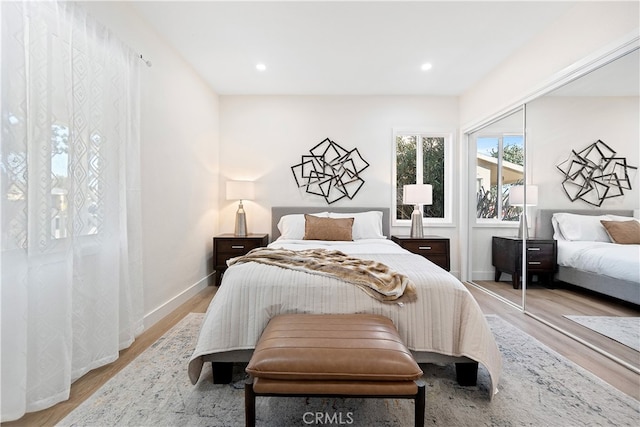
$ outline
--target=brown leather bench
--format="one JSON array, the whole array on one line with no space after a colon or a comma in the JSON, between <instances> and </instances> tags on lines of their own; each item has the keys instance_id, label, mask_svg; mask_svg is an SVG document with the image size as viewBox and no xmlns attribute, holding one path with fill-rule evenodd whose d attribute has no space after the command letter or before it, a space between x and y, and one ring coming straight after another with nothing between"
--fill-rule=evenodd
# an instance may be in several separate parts
<instances>
[{"instance_id":1,"label":"brown leather bench","mask_svg":"<svg viewBox=\"0 0 640 427\"><path fill-rule=\"evenodd\" d=\"M273 317L264 330L246 370L250 375L245 387L245 418L247 426L255 426L255 396L295 396L316 397L320 396L413 399L415 403L415 426L424 426L425 406L425 383L420 379L423 373L404 344L391 320L383 316L363 314L328 315L292 314Z\"/></svg>"}]
</instances>

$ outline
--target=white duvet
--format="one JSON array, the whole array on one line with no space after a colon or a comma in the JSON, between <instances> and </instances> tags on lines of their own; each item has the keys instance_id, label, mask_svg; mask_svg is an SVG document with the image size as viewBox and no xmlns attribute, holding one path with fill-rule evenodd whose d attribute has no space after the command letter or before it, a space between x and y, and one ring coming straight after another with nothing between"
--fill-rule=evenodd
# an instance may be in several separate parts
<instances>
[{"instance_id":1,"label":"white duvet","mask_svg":"<svg viewBox=\"0 0 640 427\"><path fill-rule=\"evenodd\" d=\"M356 287L337 279L255 263L236 264L228 268L221 284L207 311L196 346L189 363L189 377L194 384L198 380L206 355L231 351L253 349L268 321L276 315L290 313L316 313L320 314L363 313L380 314L392 319L408 349L417 352L429 352L458 357L465 356L486 366L492 381L492 394L496 392L501 369L501 356L487 322L476 301L462 283L449 273L422 257L409 252L389 240L368 239L354 242L326 242L277 240L269 246L290 249L328 248L363 258L380 261L392 269L407 275L416 285L418 298L416 302L402 304L378 302Z\"/></svg>"},{"instance_id":2,"label":"white duvet","mask_svg":"<svg viewBox=\"0 0 640 427\"><path fill-rule=\"evenodd\" d=\"M576 241L558 240L558 264L562 266L575 268L581 270L620 279L636 282L640 282L640 245L624 245L612 243L585 241Z\"/></svg>"}]
</instances>

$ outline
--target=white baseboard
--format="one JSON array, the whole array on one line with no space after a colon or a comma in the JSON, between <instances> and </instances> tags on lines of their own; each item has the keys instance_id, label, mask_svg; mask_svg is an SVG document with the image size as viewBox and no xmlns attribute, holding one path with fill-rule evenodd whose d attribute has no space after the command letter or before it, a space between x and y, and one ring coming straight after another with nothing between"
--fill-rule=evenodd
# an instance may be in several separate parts
<instances>
[{"instance_id":1,"label":"white baseboard","mask_svg":"<svg viewBox=\"0 0 640 427\"><path fill-rule=\"evenodd\" d=\"M189 299L207 287L214 273L211 273L198 281L182 292L144 316L144 330L146 330L184 303Z\"/></svg>"},{"instance_id":2,"label":"white baseboard","mask_svg":"<svg viewBox=\"0 0 640 427\"><path fill-rule=\"evenodd\" d=\"M482 280L493 281L495 278L495 271L473 271L472 274L472 280ZM503 273L503 277L502 278L503 280L510 275Z\"/></svg>"}]
</instances>

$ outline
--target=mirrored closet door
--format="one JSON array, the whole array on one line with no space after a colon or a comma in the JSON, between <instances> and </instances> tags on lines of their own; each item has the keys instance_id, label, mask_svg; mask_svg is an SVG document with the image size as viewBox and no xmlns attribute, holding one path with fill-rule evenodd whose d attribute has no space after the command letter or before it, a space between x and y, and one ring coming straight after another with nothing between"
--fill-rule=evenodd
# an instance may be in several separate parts
<instances>
[{"instance_id":1,"label":"mirrored closet door","mask_svg":"<svg viewBox=\"0 0 640 427\"><path fill-rule=\"evenodd\" d=\"M580 74L520 107L467 133L469 160L469 256L468 277L477 285L510 304L519 306L528 314L595 348L633 370L640 371L640 352L629 344L629 334L616 338L596 331L600 326L585 326L591 320L624 319L640 316L640 306L603 294L612 294L611 289L594 289L592 283L602 282L602 286L616 286L618 281L601 276L603 280L580 281L567 278L567 282L552 279L566 253L558 252L558 243L551 222L553 212L572 212L579 210L592 216L610 213L629 216L640 207L638 170L623 165L638 166L640 155L640 55L637 47L622 48L587 67ZM596 181L591 180L587 170L580 174L585 162L578 157L588 155L591 164L603 166L609 157L616 157L615 173L607 191ZM519 229L523 216L527 219L528 234Z\"/></svg>"},{"instance_id":2,"label":"mirrored closet door","mask_svg":"<svg viewBox=\"0 0 640 427\"><path fill-rule=\"evenodd\" d=\"M640 54L635 49L544 95L526 104L527 142L530 180L539 187L539 197L533 213L538 226L534 232L547 233L544 237L552 239L551 213L555 211L592 214L586 217L571 217L572 223L600 227L597 217L612 213L630 217L638 207L638 170L624 166L638 166L640 119ZM615 272L584 276L576 269L569 269L561 266L560 277L568 282L560 282L550 287L541 282L531 281L526 288L526 311L601 349L640 370L640 352L620 341L634 342L632 336L618 335L626 323L637 333L640 325L627 318L640 316L638 307L607 295L614 295L627 299L640 298L640 286L635 282L635 289L625 294L625 282L609 276ZM599 244L597 237L583 235L575 236L576 243L585 253L592 250ZM560 238L559 262L563 263L568 253L564 246L575 245ZM604 334L598 331L612 326L616 332ZM605 178L597 178L601 167L604 175L613 174ZM635 278L627 278L637 282L639 272L636 266ZM615 158L610 166L606 166L609 157ZM633 250L618 247L627 254Z\"/></svg>"},{"instance_id":3,"label":"mirrored closet door","mask_svg":"<svg viewBox=\"0 0 640 427\"><path fill-rule=\"evenodd\" d=\"M518 228L524 205L512 197L512 188L521 188L525 180L525 159L524 108L518 108L488 123L468 134L469 154L469 217L470 277L473 282L509 302L522 307L523 301L523 285L519 274L513 274L522 270L521 258L518 254L522 251L521 242L522 238L518 239Z\"/></svg>"}]
</instances>

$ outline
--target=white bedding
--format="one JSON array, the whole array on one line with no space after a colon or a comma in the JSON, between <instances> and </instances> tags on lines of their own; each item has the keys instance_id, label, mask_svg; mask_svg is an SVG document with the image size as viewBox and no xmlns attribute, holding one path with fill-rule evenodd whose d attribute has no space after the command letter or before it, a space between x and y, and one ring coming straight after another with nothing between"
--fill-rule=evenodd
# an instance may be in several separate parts
<instances>
[{"instance_id":1,"label":"white bedding","mask_svg":"<svg viewBox=\"0 0 640 427\"><path fill-rule=\"evenodd\" d=\"M202 326L197 344L189 363L189 375L193 384L198 380L206 355L237 350L253 349L269 319L279 314L294 313L370 313L384 315L393 321L408 348L416 352L429 352L458 357L465 356L484 365L491 375L493 395L497 390L501 367L501 356L487 322L476 301L462 283L449 273L419 255L412 254L391 241L382 239L368 239L354 242L328 242L277 240L269 246L290 249L324 248L338 250L347 254L379 261L397 271L405 274L416 284L418 297L416 302L402 304L378 302L356 287L334 278L315 275L257 263L236 264L227 269L221 285L211 303Z\"/></svg>"},{"instance_id":2,"label":"white bedding","mask_svg":"<svg viewBox=\"0 0 640 427\"><path fill-rule=\"evenodd\" d=\"M612 243L585 241L576 241L558 240L558 264L561 266L570 267L585 271L620 279L640 283L640 245L624 245Z\"/></svg>"},{"instance_id":3,"label":"white bedding","mask_svg":"<svg viewBox=\"0 0 640 427\"><path fill-rule=\"evenodd\" d=\"M331 241L309 240L292 240L278 239L270 244L269 247L287 249L291 250L318 249L338 250L348 255L374 254L387 253L399 253L406 254L407 251L392 241L385 239L367 239L352 241Z\"/></svg>"}]
</instances>

